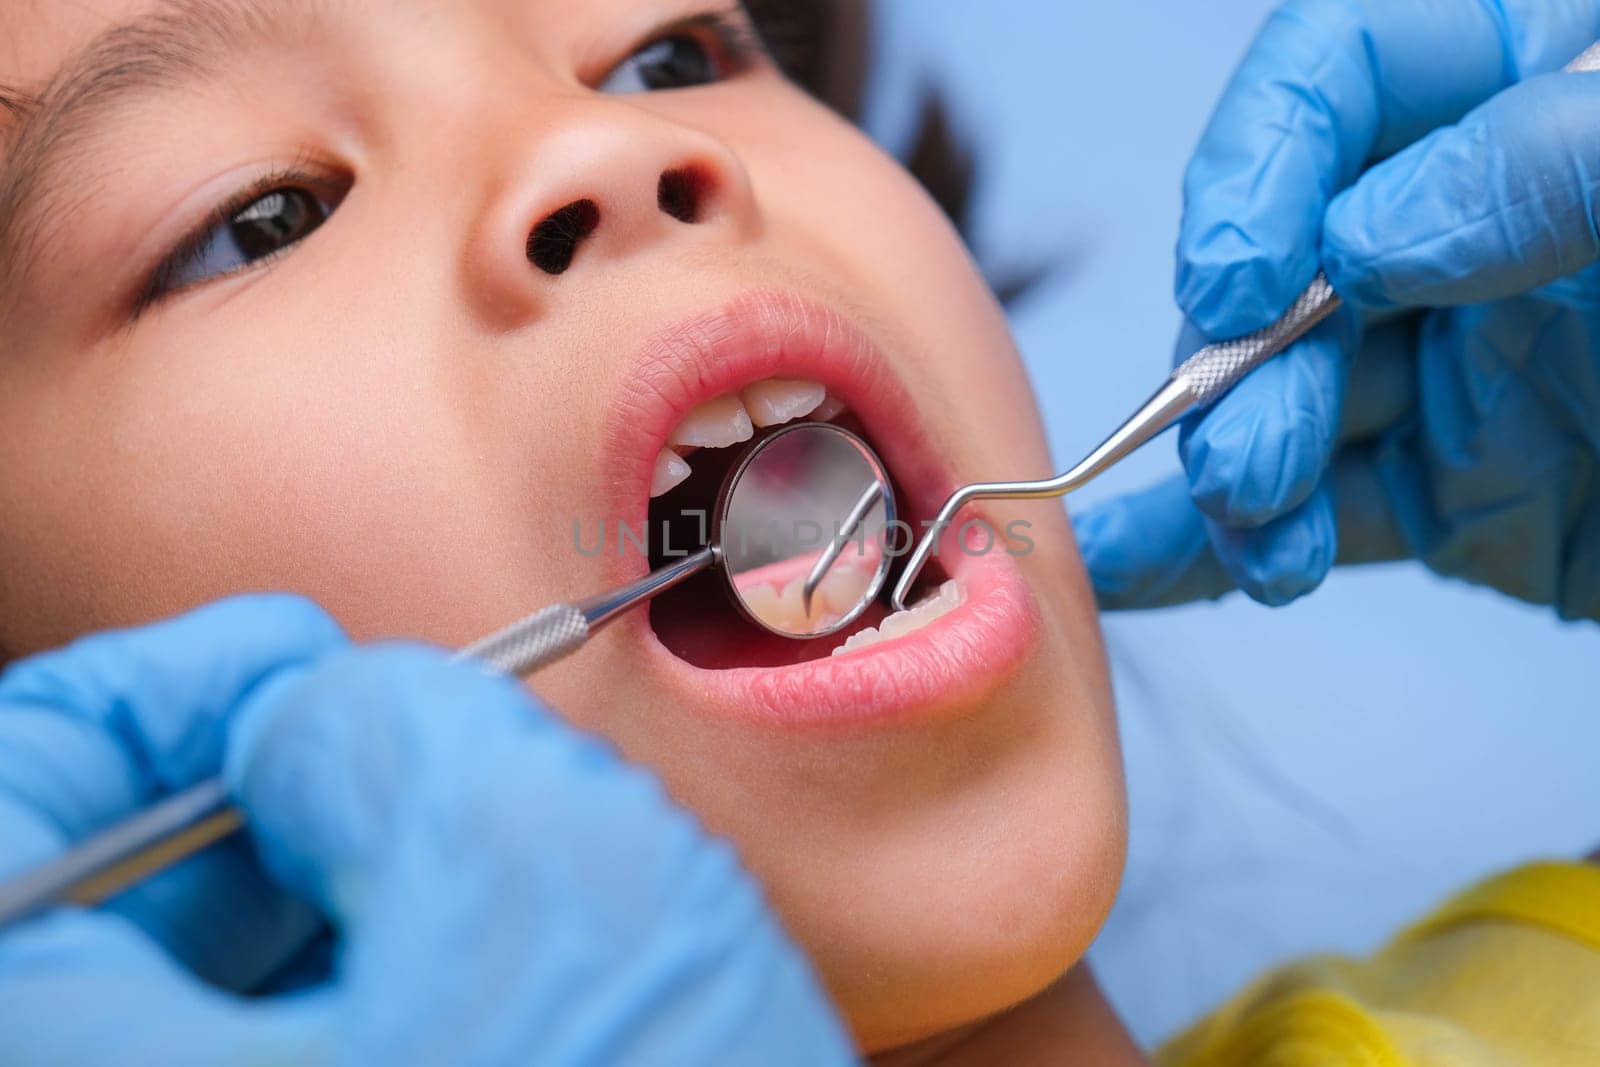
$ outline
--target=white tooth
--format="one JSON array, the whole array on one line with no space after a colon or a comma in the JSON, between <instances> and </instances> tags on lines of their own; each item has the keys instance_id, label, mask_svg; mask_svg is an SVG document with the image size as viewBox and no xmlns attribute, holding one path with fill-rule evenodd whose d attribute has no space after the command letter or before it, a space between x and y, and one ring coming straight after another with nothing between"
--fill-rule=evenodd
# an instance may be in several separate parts
<instances>
[{"instance_id":1,"label":"white tooth","mask_svg":"<svg viewBox=\"0 0 1600 1067\"><path fill-rule=\"evenodd\" d=\"M660 497L687 479L692 472L688 462L669 449L663 449L658 455L655 465L650 494L652 498Z\"/></svg>"},{"instance_id":2,"label":"white tooth","mask_svg":"<svg viewBox=\"0 0 1600 1067\"><path fill-rule=\"evenodd\" d=\"M804 576L793 578L782 592L781 597L784 628L790 632L807 631L825 627L837 619L839 614L823 596L821 586L814 595L809 613L804 606ZM825 578L822 587L828 585Z\"/></svg>"},{"instance_id":3,"label":"white tooth","mask_svg":"<svg viewBox=\"0 0 1600 1067\"><path fill-rule=\"evenodd\" d=\"M824 577L814 594L813 608L819 602L838 617L855 607L866 588L872 576L870 572L853 565L848 555L841 558Z\"/></svg>"},{"instance_id":4,"label":"white tooth","mask_svg":"<svg viewBox=\"0 0 1600 1067\"><path fill-rule=\"evenodd\" d=\"M709 401L690 412L669 438L669 443L675 446L722 448L751 439L754 430L749 414L736 395L725 395Z\"/></svg>"},{"instance_id":5,"label":"white tooth","mask_svg":"<svg viewBox=\"0 0 1600 1067\"><path fill-rule=\"evenodd\" d=\"M779 590L775 586L767 584L761 584L740 590L740 596L746 608L758 619L769 625L782 628L786 623L785 611Z\"/></svg>"},{"instance_id":6,"label":"white tooth","mask_svg":"<svg viewBox=\"0 0 1600 1067\"><path fill-rule=\"evenodd\" d=\"M742 400L755 426L764 428L779 425L813 412L825 401L826 393L823 385L801 380L785 380L769 379L747 386L741 393Z\"/></svg>"},{"instance_id":7,"label":"white tooth","mask_svg":"<svg viewBox=\"0 0 1600 1067\"><path fill-rule=\"evenodd\" d=\"M895 613L884 619L877 628L867 628L853 635L842 645L833 650L832 655L837 655L907 634L923 627L962 604L964 596L958 584L952 579L942 584L936 592L905 611Z\"/></svg>"},{"instance_id":8,"label":"white tooth","mask_svg":"<svg viewBox=\"0 0 1600 1067\"><path fill-rule=\"evenodd\" d=\"M806 613L803 603L803 577L795 577L785 586L780 595L780 616L783 628L791 632L805 629Z\"/></svg>"},{"instance_id":9,"label":"white tooth","mask_svg":"<svg viewBox=\"0 0 1600 1067\"><path fill-rule=\"evenodd\" d=\"M900 636L920 627L922 620L916 611L910 610L894 613L883 620L879 627L880 636L885 640Z\"/></svg>"},{"instance_id":10,"label":"white tooth","mask_svg":"<svg viewBox=\"0 0 1600 1067\"><path fill-rule=\"evenodd\" d=\"M845 404L841 400L828 394L819 406L810 412L809 417L816 421L831 421L846 410Z\"/></svg>"},{"instance_id":11,"label":"white tooth","mask_svg":"<svg viewBox=\"0 0 1600 1067\"><path fill-rule=\"evenodd\" d=\"M880 639L878 628L868 627L848 638L844 644L834 649L831 655L837 655L870 645Z\"/></svg>"}]
</instances>

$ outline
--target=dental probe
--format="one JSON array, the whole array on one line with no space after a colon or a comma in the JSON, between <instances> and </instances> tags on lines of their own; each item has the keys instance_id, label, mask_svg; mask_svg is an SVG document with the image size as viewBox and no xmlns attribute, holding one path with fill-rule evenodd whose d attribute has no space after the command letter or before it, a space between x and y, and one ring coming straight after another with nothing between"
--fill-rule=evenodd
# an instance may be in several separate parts
<instances>
[{"instance_id":1,"label":"dental probe","mask_svg":"<svg viewBox=\"0 0 1600 1067\"><path fill-rule=\"evenodd\" d=\"M906 610L909 592L959 510L976 499L1041 499L1061 496L1089 482L1194 410L1211 405L1254 368L1287 349L1336 310L1343 302L1321 272L1278 320L1260 331L1229 341L1207 344L1172 372L1166 383L1131 417L1077 465L1055 478L1035 481L976 483L959 488L948 498L909 559L891 594L894 610Z\"/></svg>"},{"instance_id":2,"label":"dental probe","mask_svg":"<svg viewBox=\"0 0 1600 1067\"><path fill-rule=\"evenodd\" d=\"M91 837L55 859L0 887L0 930L60 903L93 905L244 827L243 813L231 803L225 782L218 776L194 785ZM713 545L616 590L582 601L552 605L473 644L454 655L455 662L475 661L492 670L523 677L555 662L580 648L592 634L629 609L714 565L719 552Z\"/></svg>"},{"instance_id":3,"label":"dental probe","mask_svg":"<svg viewBox=\"0 0 1600 1067\"><path fill-rule=\"evenodd\" d=\"M890 599L894 610L906 610L908 593L960 508L977 499L1037 499L1061 496L1089 482L1189 413L1211 405L1256 367L1287 349L1336 310L1343 303L1324 274L1319 273L1279 320L1259 331L1240 338L1206 345L1177 368L1151 399L1080 463L1052 480L976 483L960 488L950 496L909 559L906 568L894 586ZM1600 73L1600 44L1598 40L1563 68L1564 73Z\"/></svg>"}]
</instances>

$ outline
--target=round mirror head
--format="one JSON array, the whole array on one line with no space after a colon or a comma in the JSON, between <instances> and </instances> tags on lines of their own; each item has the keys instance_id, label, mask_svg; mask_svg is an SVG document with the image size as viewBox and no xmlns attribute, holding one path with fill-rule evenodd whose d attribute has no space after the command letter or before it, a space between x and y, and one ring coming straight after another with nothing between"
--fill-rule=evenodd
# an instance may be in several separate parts
<instances>
[{"instance_id":1,"label":"round mirror head","mask_svg":"<svg viewBox=\"0 0 1600 1067\"><path fill-rule=\"evenodd\" d=\"M784 427L755 446L730 473L721 491L716 538L734 602L752 621L774 633L801 640L827 636L850 624L875 600L893 562L885 547L885 529L895 520L895 501L886 471L874 452L857 435L827 423L800 423Z\"/></svg>"}]
</instances>

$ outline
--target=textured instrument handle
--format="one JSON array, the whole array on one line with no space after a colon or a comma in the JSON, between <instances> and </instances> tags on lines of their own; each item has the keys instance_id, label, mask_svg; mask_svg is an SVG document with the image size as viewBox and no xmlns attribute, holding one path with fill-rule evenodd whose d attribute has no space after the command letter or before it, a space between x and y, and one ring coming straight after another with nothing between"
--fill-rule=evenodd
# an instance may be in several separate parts
<instances>
[{"instance_id":1,"label":"textured instrument handle","mask_svg":"<svg viewBox=\"0 0 1600 1067\"><path fill-rule=\"evenodd\" d=\"M512 676L525 675L565 657L580 648L589 636L590 626L583 611L571 604L557 604L546 608L462 650L455 658L476 660Z\"/></svg>"},{"instance_id":2,"label":"textured instrument handle","mask_svg":"<svg viewBox=\"0 0 1600 1067\"><path fill-rule=\"evenodd\" d=\"M1198 407L1204 407L1218 399L1254 368L1288 348L1336 310L1343 303L1325 276L1320 272L1280 319L1263 329L1243 337L1204 346L1173 372L1172 379L1187 386Z\"/></svg>"}]
</instances>

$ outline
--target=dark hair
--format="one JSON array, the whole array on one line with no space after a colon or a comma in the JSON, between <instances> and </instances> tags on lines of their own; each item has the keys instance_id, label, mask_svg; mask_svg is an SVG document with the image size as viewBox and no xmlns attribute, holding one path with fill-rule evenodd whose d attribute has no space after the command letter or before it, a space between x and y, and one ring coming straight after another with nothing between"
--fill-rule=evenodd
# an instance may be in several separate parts
<instances>
[{"instance_id":1,"label":"dark hair","mask_svg":"<svg viewBox=\"0 0 1600 1067\"><path fill-rule=\"evenodd\" d=\"M871 63L870 0L745 0L745 5L770 52L791 79L851 122L860 121L864 89ZM977 171L975 156L957 135L947 102L937 88L928 88L920 102L914 137L902 162L951 220L971 248L972 207ZM1024 295L1051 272L1043 262L1020 265L983 264L988 281L1002 302L1009 305Z\"/></svg>"}]
</instances>

